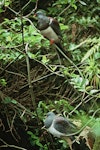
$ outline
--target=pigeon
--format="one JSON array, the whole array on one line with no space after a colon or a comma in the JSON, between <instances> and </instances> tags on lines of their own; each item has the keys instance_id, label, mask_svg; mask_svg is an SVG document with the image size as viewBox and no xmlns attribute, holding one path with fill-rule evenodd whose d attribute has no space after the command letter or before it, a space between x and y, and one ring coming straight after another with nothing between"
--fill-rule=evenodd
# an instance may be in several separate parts
<instances>
[{"instance_id":1,"label":"pigeon","mask_svg":"<svg viewBox=\"0 0 100 150\"><path fill-rule=\"evenodd\" d=\"M47 118L45 119L44 124L45 128L53 135L56 137L60 138L63 137L67 136L71 137L71 133L73 135L74 132L76 132L76 126L68 120L68 119L61 116L55 115L56 114L52 112L48 112L47 114Z\"/></svg>"},{"instance_id":2,"label":"pigeon","mask_svg":"<svg viewBox=\"0 0 100 150\"><path fill-rule=\"evenodd\" d=\"M57 20L51 17L46 16L45 12L42 10L38 10L40 11L37 11L35 15L37 16L38 20L37 27L40 31L42 35L50 41L50 44L54 44L65 54L63 55L67 55L65 53L65 51L61 43L61 37L62 37L61 33L60 26ZM59 51L58 52L61 57L64 57Z\"/></svg>"}]
</instances>

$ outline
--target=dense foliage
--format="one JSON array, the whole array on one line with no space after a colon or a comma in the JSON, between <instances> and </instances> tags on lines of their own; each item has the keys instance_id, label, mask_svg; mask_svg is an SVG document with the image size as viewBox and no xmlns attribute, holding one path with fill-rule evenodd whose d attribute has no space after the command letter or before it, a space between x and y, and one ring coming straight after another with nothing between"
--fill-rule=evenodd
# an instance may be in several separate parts
<instances>
[{"instance_id":1,"label":"dense foliage","mask_svg":"<svg viewBox=\"0 0 100 150\"><path fill-rule=\"evenodd\" d=\"M16 141L18 140L15 122L16 118L20 118L24 127L27 126L27 133L28 139L32 146L40 150L55 149L59 148L63 150L69 147L64 140L52 138L49 134L45 136L45 131L41 129L43 125L43 121L47 112L53 110L57 113L61 113L75 121L76 119L79 125L81 121L81 126L80 128L89 126L92 133L95 134L96 143L94 145L93 150L97 150L100 134L100 95L100 15L99 17L100 9L100 0L95 1L67 0L44 1L45 5L41 4L41 2L36 0L16 1L1 0L0 3L0 38L1 42L0 47L0 102L1 116L6 116L8 128ZM63 43L66 54L69 53L71 57L59 60L54 46L49 44L49 41L42 36L38 30L36 25L38 20L32 15L39 9L45 9L48 15L55 17L59 21L63 37ZM6 145L1 136L0 141ZM2 126L6 126L2 120ZM12 146L8 142L8 147ZM53 140L53 144L49 143Z\"/></svg>"}]
</instances>

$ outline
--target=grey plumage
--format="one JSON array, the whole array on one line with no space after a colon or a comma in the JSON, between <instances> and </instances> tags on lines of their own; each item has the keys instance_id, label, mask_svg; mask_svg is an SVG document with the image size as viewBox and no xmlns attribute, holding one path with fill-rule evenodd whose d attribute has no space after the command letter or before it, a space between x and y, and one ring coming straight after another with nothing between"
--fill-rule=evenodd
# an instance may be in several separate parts
<instances>
[{"instance_id":1,"label":"grey plumage","mask_svg":"<svg viewBox=\"0 0 100 150\"><path fill-rule=\"evenodd\" d=\"M47 117L44 122L44 126L47 128L49 128L50 127L52 123L54 118L55 118L56 115L52 112L48 112L47 115Z\"/></svg>"},{"instance_id":2,"label":"grey plumage","mask_svg":"<svg viewBox=\"0 0 100 150\"><path fill-rule=\"evenodd\" d=\"M48 114L47 112L47 117L44 122L44 124L48 131L52 134L57 137L66 136L75 132L76 130L76 126L67 119L61 116L58 116L53 113L54 112L49 112Z\"/></svg>"},{"instance_id":3,"label":"grey plumage","mask_svg":"<svg viewBox=\"0 0 100 150\"><path fill-rule=\"evenodd\" d=\"M36 14L38 18L38 20L37 27L40 31L45 29L48 28L50 20L49 19L43 11L40 11L36 12Z\"/></svg>"}]
</instances>

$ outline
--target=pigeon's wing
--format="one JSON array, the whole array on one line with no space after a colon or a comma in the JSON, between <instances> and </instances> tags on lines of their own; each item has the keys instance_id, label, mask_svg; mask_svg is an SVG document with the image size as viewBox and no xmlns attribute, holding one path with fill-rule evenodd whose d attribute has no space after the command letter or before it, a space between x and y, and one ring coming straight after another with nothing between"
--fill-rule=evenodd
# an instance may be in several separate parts
<instances>
[{"instance_id":1,"label":"pigeon's wing","mask_svg":"<svg viewBox=\"0 0 100 150\"><path fill-rule=\"evenodd\" d=\"M62 37L60 27L58 21L56 19L49 17L50 19L50 23L49 24L55 32L60 38Z\"/></svg>"},{"instance_id":2,"label":"pigeon's wing","mask_svg":"<svg viewBox=\"0 0 100 150\"><path fill-rule=\"evenodd\" d=\"M73 124L68 120L63 117L56 117L54 121L54 125L55 129L62 133L66 134L70 134L74 132L75 132L76 127L75 126L74 124Z\"/></svg>"}]
</instances>

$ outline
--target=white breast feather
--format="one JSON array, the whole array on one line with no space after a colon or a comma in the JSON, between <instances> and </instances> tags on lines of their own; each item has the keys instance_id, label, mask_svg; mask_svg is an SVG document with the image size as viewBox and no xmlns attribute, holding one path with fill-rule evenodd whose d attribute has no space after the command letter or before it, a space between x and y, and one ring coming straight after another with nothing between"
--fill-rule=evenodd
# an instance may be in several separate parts
<instances>
[{"instance_id":1,"label":"white breast feather","mask_svg":"<svg viewBox=\"0 0 100 150\"><path fill-rule=\"evenodd\" d=\"M45 37L50 40L54 40L56 42L60 41L59 40L59 39L57 35L50 26L46 29L41 31L41 34Z\"/></svg>"},{"instance_id":2,"label":"white breast feather","mask_svg":"<svg viewBox=\"0 0 100 150\"><path fill-rule=\"evenodd\" d=\"M48 129L48 131L53 135L56 137L60 138L61 136L65 136L67 135L58 131L53 127L54 122L54 120L52 124Z\"/></svg>"}]
</instances>

